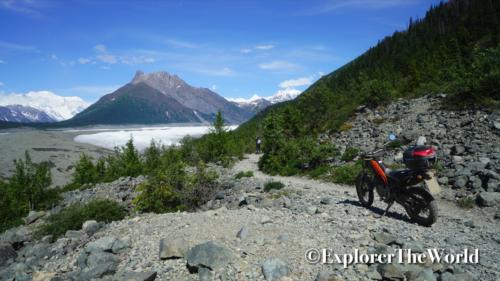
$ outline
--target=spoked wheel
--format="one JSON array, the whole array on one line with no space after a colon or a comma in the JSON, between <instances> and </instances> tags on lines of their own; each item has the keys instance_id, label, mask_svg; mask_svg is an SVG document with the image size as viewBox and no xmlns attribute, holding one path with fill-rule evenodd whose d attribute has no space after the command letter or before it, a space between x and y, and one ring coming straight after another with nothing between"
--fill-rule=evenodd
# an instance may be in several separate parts
<instances>
[{"instance_id":1,"label":"spoked wheel","mask_svg":"<svg viewBox=\"0 0 500 281\"><path fill-rule=\"evenodd\" d=\"M426 226L430 226L436 222L438 214L438 210L436 201L432 199L432 198L427 191L421 188L411 188L407 196L406 204L404 204L406 210L411 219L421 225Z\"/></svg>"},{"instance_id":2,"label":"spoked wheel","mask_svg":"<svg viewBox=\"0 0 500 281\"><path fill-rule=\"evenodd\" d=\"M356 183L356 189L359 201L360 201L361 205L365 207L369 207L372 205L374 198L374 194L373 189L371 185L371 181L365 173L361 173L357 176Z\"/></svg>"}]
</instances>

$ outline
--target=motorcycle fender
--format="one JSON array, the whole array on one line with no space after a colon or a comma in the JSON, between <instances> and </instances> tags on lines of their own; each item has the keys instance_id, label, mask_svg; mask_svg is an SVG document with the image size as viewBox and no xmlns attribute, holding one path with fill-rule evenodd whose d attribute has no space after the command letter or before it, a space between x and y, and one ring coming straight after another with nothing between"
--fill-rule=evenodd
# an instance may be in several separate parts
<instances>
[{"instance_id":1,"label":"motorcycle fender","mask_svg":"<svg viewBox=\"0 0 500 281\"><path fill-rule=\"evenodd\" d=\"M420 194L425 197L426 201L430 201L428 202L435 200L431 193L430 193L426 190L421 187L413 187L408 190L411 191L413 189L421 189L419 190L424 191L426 192L421 192Z\"/></svg>"},{"instance_id":2,"label":"motorcycle fender","mask_svg":"<svg viewBox=\"0 0 500 281\"><path fill-rule=\"evenodd\" d=\"M441 192L441 188L438 182L437 182L436 178L432 172L429 173L429 178L424 181L426 186L432 195L436 195L440 193Z\"/></svg>"}]
</instances>

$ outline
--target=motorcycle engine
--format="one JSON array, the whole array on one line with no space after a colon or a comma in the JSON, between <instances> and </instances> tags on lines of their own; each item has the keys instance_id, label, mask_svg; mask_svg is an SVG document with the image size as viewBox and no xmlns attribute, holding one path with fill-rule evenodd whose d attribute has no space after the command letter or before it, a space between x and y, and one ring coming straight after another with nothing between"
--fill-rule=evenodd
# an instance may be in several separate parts
<instances>
[{"instance_id":1,"label":"motorcycle engine","mask_svg":"<svg viewBox=\"0 0 500 281\"><path fill-rule=\"evenodd\" d=\"M383 183L376 182L375 184L375 188L377 192L381 199L385 201L387 199L388 195L388 191L387 187L382 184Z\"/></svg>"}]
</instances>

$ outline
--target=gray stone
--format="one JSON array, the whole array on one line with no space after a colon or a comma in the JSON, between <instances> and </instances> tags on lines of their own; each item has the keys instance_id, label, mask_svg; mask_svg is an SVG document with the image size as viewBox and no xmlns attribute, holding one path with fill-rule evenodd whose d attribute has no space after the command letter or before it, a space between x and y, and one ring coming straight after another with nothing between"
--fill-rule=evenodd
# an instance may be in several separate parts
<instances>
[{"instance_id":1,"label":"gray stone","mask_svg":"<svg viewBox=\"0 0 500 281\"><path fill-rule=\"evenodd\" d=\"M455 155L453 156L452 157L452 162L455 164L460 164L464 163L464 161L463 157Z\"/></svg>"},{"instance_id":2,"label":"gray stone","mask_svg":"<svg viewBox=\"0 0 500 281\"><path fill-rule=\"evenodd\" d=\"M198 280L201 281L212 281L214 280L212 271L211 271L208 269L203 267L199 269L198 274Z\"/></svg>"},{"instance_id":3,"label":"gray stone","mask_svg":"<svg viewBox=\"0 0 500 281\"><path fill-rule=\"evenodd\" d=\"M65 233L65 237L74 240L81 240L82 237L84 233L83 231L75 230L69 230Z\"/></svg>"},{"instance_id":4,"label":"gray stone","mask_svg":"<svg viewBox=\"0 0 500 281\"><path fill-rule=\"evenodd\" d=\"M413 266L414 270L411 270L406 273L407 279L409 281L437 281L437 278L435 277L431 268L421 268L417 266Z\"/></svg>"},{"instance_id":5,"label":"gray stone","mask_svg":"<svg viewBox=\"0 0 500 281\"><path fill-rule=\"evenodd\" d=\"M13 247L9 244L8 243L0 242L0 266L6 264L9 259L15 259L17 256L17 254Z\"/></svg>"},{"instance_id":6,"label":"gray stone","mask_svg":"<svg viewBox=\"0 0 500 281\"><path fill-rule=\"evenodd\" d=\"M333 198L328 196L326 197L321 198L320 203L324 205L327 205L332 204L333 200Z\"/></svg>"},{"instance_id":7,"label":"gray stone","mask_svg":"<svg viewBox=\"0 0 500 281\"><path fill-rule=\"evenodd\" d=\"M405 271L402 265L395 263L389 263L385 264L379 264L378 269L378 271L383 278L391 280L401 280L405 279L404 271Z\"/></svg>"},{"instance_id":8,"label":"gray stone","mask_svg":"<svg viewBox=\"0 0 500 281\"><path fill-rule=\"evenodd\" d=\"M113 244L112 249L111 248L112 253L116 253L115 254L124 252L126 249L130 248L130 243L127 241L121 239L117 239Z\"/></svg>"},{"instance_id":9,"label":"gray stone","mask_svg":"<svg viewBox=\"0 0 500 281\"><path fill-rule=\"evenodd\" d=\"M393 235L382 232L376 232L373 236L374 240L378 242L383 244L388 245L395 243L396 243L397 239L397 237Z\"/></svg>"},{"instance_id":10,"label":"gray stone","mask_svg":"<svg viewBox=\"0 0 500 281\"><path fill-rule=\"evenodd\" d=\"M422 244L416 241L406 241L408 242L404 242L402 246L402 249L411 249L412 251L413 252L418 253L422 253L424 252L424 248Z\"/></svg>"},{"instance_id":11,"label":"gray stone","mask_svg":"<svg viewBox=\"0 0 500 281\"><path fill-rule=\"evenodd\" d=\"M101 228L101 224L94 220L91 220L84 222L82 226L82 229L88 236L92 236L94 234Z\"/></svg>"},{"instance_id":12,"label":"gray stone","mask_svg":"<svg viewBox=\"0 0 500 281\"><path fill-rule=\"evenodd\" d=\"M183 239L170 239L164 238L160 240L159 251L159 255L160 259L175 259L184 257L189 247L188 243Z\"/></svg>"},{"instance_id":13,"label":"gray stone","mask_svg":"<svg viewBox=\"0 0 500 281\"><path fill-rule=\"evenodd\" d=\"M476 201L479 206L484 207L489 207L496 206L500 205L500 193L498 192L480 192L476 197Z\"/></svg>"},{"instance_id":14,"label":"gray stone","mask_svg":"<svg viewBox=\"0 0 500 281\"><path fill-rule=\"evenodd\" d=\"M479 160L482 164L486 165L490 163L491 159L490 161L490 158L486 157L480 157Z\"/></svg>"},{"instance_id":15,"label":"gray stone","mask_svg":"<svg viewBox=\"0 0 500 281\"><path fill-rule=\"evenodd\" d=\"M262 271L264 276L267 281L273 281L278 280L283 277L288 276L290 272L290 270L287 264L283 261L278 258L268 258L262 265Z\"/></svg>"},{"instance_id":16,"label":"gray stone","mask_svg":"<svg viewBox=\"0 0 500 281\"><path fill-rule=\"evenodd\" d=\"M88 256L87 261L86 263L89 268L93 268L98 266L99 264L112 263L118 264L119 260L117 256L111 253L107 252L97 251L99 252L93 252Z\"/></svg>"},{"instance_id":17,"label":"gray stone","mask_svg":"<svg viewBox=\"0 0 500 281\"><path fill-rule=\"evenodd\" d=\"M465 151L465 147L461 145L456 145L454 146L453 146L452 150L452 154L455 155L462 155Z\"/></svg>"},{"instance_id":18,"label":"gray stone","mask_svg":"<svg viewBox=\"0 0 500 281\"><path fill-rule=\"evenodd\" d=\"M152 281L156 279L157 273L158 272L152 271L148 271L144 272L128 272L124 273L121 280L128 281Z\"/></svg>"},{"instance_id":19,"label":"gray stone","mask_svg":"<svg viewBox=\"0 0 500 281\"><path fill-rule=\"evenodd\" d=\"M229 249L224 246L217 244L211 241L205 243L197 245L189 250L186 255L187 265L191 272L197 272L200 267L208 268L212 270L216 270L225 266L234 260L235 256Z\"/></svg>"},{"instance_id":20,"label":"gray stone","mask_svg":"<svg viewBox=\"0 0 500 281\"><path fill-rule=\"evenodd\" d=\"M341 279L331 271L330 271L323 270L319 272L315 279L315 281L340 281Z\"/></svg>"},{"instance_id":21,"label":"gray stone","mask_svg":"<svg viewBox=\"0 0 500 281\"><path fill-rule=\"evenodd\" d=\"M88 252L102 251L111 252L113 247L113 245L117 239L115 237L107 236L108 237L103 237L99 239L89 243L86 245L85 250Z\"/></svg>"},{"instance_id":22,"label":"gray stone","mask_svg":"<svg viewBox=\"0 0 500 281\"><path fill-rule=\"evenodd\" d=\"M105 263L101 263L89 268L84 272L83 277L85 279L89 279L100 278L106 275L112 275L116 272L118 265L118 263L110 262L103 262Z\"/></svg>"},{"instance_id":23,"label":"gray stone","mask_svg":"<svg viewBox=\"0 0 500 281\"><path fill-rule=\"evenodd\" d=\"M440 277L440 281L473 281L474 279L470 274L466 273L456 273L454 274L450 272L443 272Z\"/></svg>"},{"instance_id":24,"label":"gray stone","mask_svg":"<svg viewBox=\"0 0 500 281\"><path fill-rule=\"evenodd\" d=\"M439 177L437 180L439 184L444 184L442 185L448 184L449 180L448 177Z\"/></svg>"},{"instance_id":25,"label":"gray stone","mask_svg":"<svg viewBox=\"0 0 500 281\"><path fill-rule=\"evenodd\" d=\"M248 229L245 226L241 228L238 232L236 236L238 237L236 238L244 239L248 237L249 233Z\"/></svg>"},{"instance_id":26,"label":"gray stone","mask_svg":"<svg viewBox=\"0 0 500 281\"><path fill-rule=\"evenodd\" d=\"M313 215L317 213L318 212L318 208L315 206L309 206L306 208L306 212L310 215Z\"/></svg>"},{"instance_id":27,"label":"gray stone","mask_svg":"<svg viewBox=\"0 0 500 281\"><path fill-rule=\"evenodd\" d=\"M457 188L465 188L467 184L468 180L466 176L461 176L457 178L454 183L454 187Z\"/></svg>"},{"instance_id":28,"label":"gray stone","mask_svg":"<svg viewBox=\"0 0 500 281\"><path fill-rule=\"evenodd\" d=\"M288 234L281 234L283 235L279 235L277 239L282 242L289 241L290 238Z\"/></svg>"},{"instance_id":29,"label":"gray stone","mask_svg":"<svg viewBox=\"0 0 500 281\"><path fill-rule=\"evenodd\" d=\"M24 218L24 222L27 224L30 224L35 222L39 219L45 216L46 213L43 211L35 212L37 211L30 211L27 217Z\"/></svg>"},{"instance_id":30,"label":"gray stone","mask_svg":"<svg viewBox=\"0 0 500 281\"><path fill-rule=\"evenodd\" d=\"M260 223L263 224L265 224L272 223L272 219L267 216L263 216L261 219Z\"/></svg>"}]
</instances>

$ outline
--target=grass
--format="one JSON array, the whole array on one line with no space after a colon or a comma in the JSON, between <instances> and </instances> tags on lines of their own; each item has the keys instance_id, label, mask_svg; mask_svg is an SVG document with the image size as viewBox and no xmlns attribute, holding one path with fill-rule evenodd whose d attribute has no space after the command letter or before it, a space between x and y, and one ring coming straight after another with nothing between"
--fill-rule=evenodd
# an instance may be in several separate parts
<instances>
[{"instance_id":1,"label":"grass","mask_svg":"<svg viewBox=\"0 0 500 281\"><path fill-rule=\"evenodd\" d=\"M265 184L264 189L266 192L270 192L272 190L279 190L283 188L284 188L285 185L282 183L278 181L270 181Z\"/></svg>"},{"instance_id":2,"label":"grass","mask_svg":"<svg viewBox=\"0 0 500 281\"><path fill-rule=\"evenodd\" d=\"M337 167L333 168L331 174L327 179L328 180L335 183L354 185L358 174L361 170L362 169L360 161L355 163L351 163L347 164Z\"/></svg>"},{"instance_id":3,"label":"grass","mask_svg":"<svg viewBox=\"0 0 500 281\"><path fill-rule=\"evenodd\" d=\"M235 179L240 179L246 177L252 177L254 176L253 171L242 171L240 172L235 175Z\"/></svg>"},{"instance_id":4,"label":"grass","mask_svg":"<svg viewBox=\"0 0 500 281\"><path fill-rule=\"evenodd\" d=\"M359 149L352 147L347 147L341 158L341 160L347 162L351 161L358 156L358 155L360 151Z\"/></svg>"},{"instance_id":5,"label":"grass","mask_svg":"<svg viewBox=\"0 0 500 281\"><path fill-rule=\"evenodd\" d=\"M466 196L457 200L457 205L461 208L468 209L472 209L475 205L475 201L474 197L470 196Z\"/></svg>"},{"instance_id":6,"label":"grass","mask_svg":"<svg viewBox=\"0 0 500 281\"><path fill-rule=\"evenodd\" d=\"M88 220L94 220L107 223L114 221L123 219L126 215L126 211L123 206L119 205L117 202L105 199L106 200L98 199L85 204L74 204L64 209L59 213L52 215L48 218L47 223L39 227L34 236L41 237L48 235L52 235L54 239L64 235L69 230L80 230L84 222Z\"/></svg>"}]
</instances>

